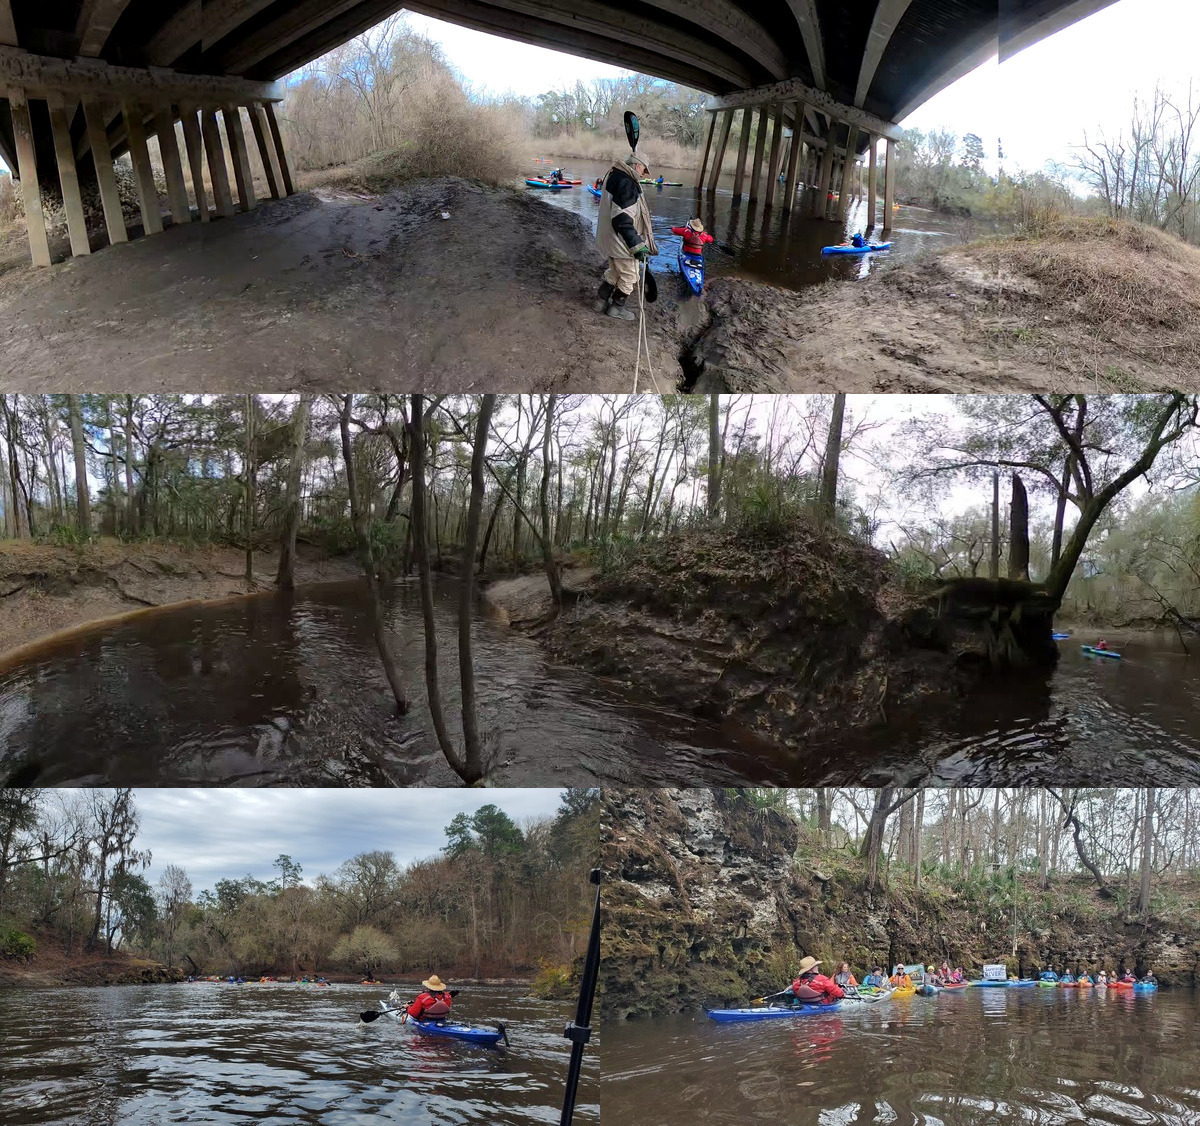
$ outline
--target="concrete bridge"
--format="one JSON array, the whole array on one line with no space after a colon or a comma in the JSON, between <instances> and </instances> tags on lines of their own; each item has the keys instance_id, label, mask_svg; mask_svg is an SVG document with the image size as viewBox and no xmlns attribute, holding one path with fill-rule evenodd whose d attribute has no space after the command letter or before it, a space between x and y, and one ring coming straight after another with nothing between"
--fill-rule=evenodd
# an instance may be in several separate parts
<instances>
[{"instance_id":1,"label":"concrete bridge","mask_svg":"<svg viewBox=\"0 0 1200 1126\"><path fill-rule=\"evenodd\" d=\"M645 72L713 94L700 182L714 191L736 114L741 116L734 194L745 192L750 139L749 196L774 205L783 171L782 207L792 209L803 181L812 213L824 215L839 186L834 213L843 214L856 183L867 192L870 224L875 225L877 141L887 142L884 227L890 223L897 121L999 50L1003 59L1114 0L519 0L395 0L0 0L0 153L21 181L33 262L51 261L37 182L61 192L73 254L90 252L79 181L96 182L110 243L127 239L111 161L130 152L145 234L163 229L146 140L157 136L173 224L207 220L256 206L247 137L253 135L273 197L292 192L292 179L274 107L284 96L280 78L403 8L494 34ZM184 160L196 207L189 201Z\"/></svg>"}]
</instances>

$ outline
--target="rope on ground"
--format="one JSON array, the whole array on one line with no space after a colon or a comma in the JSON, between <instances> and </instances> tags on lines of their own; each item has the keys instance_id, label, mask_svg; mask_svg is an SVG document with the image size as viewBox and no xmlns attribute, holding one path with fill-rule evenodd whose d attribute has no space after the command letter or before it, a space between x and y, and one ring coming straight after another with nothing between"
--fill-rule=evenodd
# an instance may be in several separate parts
<instances>
[{"instance_id":1,"label":"rope on ground","mask_svg":"<svg viewBox=\"0 0 1200 1126\"><path fill-rule=\"evenodd\" d=\"M648 265L644 260L641 264L641 275L639 287L639 314L638 337L638 350L633 387L633 394L637 394L640 371L640 362L644 344L647 363L647 370L656 394L662 394L652 370L648 340L645 324L644 310L645 300L645 282Z\"/></svg>"}]
</instances>

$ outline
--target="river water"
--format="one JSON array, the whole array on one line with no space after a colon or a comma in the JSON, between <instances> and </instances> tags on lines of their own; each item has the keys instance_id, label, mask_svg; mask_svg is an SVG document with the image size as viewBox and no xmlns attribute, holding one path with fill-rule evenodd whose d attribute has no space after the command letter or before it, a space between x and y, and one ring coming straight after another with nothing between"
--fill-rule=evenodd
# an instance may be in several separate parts
<instances>
[{"instance_id":1,"label":"river water","mask_svg":"<svg viewBox=\"0 0 1200 1126\"><path fill-rule=\"evenodd\" d=\"M454 1009L467 1022L506 1021L511 1046L506 1051L425 1038L386 1018L364 1026L357 1013L376 1007L387 987L200 984L0 990L0 1123L20 1126L66 1122L91 1126L187 1124L297 1123L345 1126L355 1123L384 1123L512 1126L558 1122L570 1048L561 1031L573 1014L569 1005L534 1000L515 987L465 987ZM599 1039L594 1038L585 1062L575 1121L598 1123Z\"/></svg>"},{"instance_id":2,"label":"river water","mask_svg":"<svg viewBox=\"0 0 1200 1126\"><path fill-rule=\"evenodd\" d=\"M797 205L789 215L781 208L782 185L775 206L769 209L759 203L733 202L733 176L723 174L714 195L696 191L694 170L654 169L654 175L684 182L682 187L646 187L659 254L650 262L656 274L678 273L677 256L682 240L669 230L699 216L716 242L705 247L707 276L734 276L796 290L835 279L863 278L890 259L901 259L1001 231L1001 225L989 221L955 218L925 209L903 206L894 214L894 228L888 235L894 246L885 254L859 256L821 256L821 247L846 241L854 231L866 231L866 199L853 202L844 223L809 218L797 194ZM528 188L552 205L578 213L595 229L598 201L587 192L585 186L608 171L609 163L564 158L563 165L573 177L584 179L584 186L553 192ZM876 221L882 224L882 195Z\"/></svg>"},{"instance_id":3,"label":"river water","mask_svg":"<svg viewBox=\"0 0 1200 1126\"><path fill-rule=\"evenodd\" d=\"M1192 991L1139 995L1091 990L992 990L975 988L930 999L916 997L851 1011L750 1024L717 1025L701 1015L605 1024L601 1104L606 1122L652 1122L657 1126L770 1123L785 1126L871 1124L973 1126L1014 1123L1054 1126L1067 1123L1192 1126L1200 1121L1200 1045L1193 1033L1200 1018L1200 1004Z\"/></svg>"},{"instance_id":4,"label":"river water","mask_svg":"<svg viewBox=\"0 0 1200 1126\"><path fill-rule=\"evenodd\" d=\"M398 718L374 645L361 581L305 586L292 597L269 595L164 610L50 643L14 668L0 671L0 778L41 785L454 785L429 718L424 677L424 637L416 582L397 582L386 589L388 627L412 710ZM480 727L496 764L490 779L498 785L556 786L667 780L678 774L736 780L751 764L759 744L747 736L658 708L632 704L623 686L549 661L538 643L488 618L482 604L473 630ZM448 727L461 746L457 652L457 587L448 579L435 589L441 688Z\"/></svg>"}]
</instances>

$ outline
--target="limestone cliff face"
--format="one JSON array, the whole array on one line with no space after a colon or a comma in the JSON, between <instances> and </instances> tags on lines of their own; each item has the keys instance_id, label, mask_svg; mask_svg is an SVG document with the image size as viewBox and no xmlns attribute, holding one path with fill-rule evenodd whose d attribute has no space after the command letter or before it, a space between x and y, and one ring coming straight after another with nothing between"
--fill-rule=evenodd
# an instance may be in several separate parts
<instances>
[{"instance_id":1,"label":"limestone cliff face","mask_svg":"<svg viewBox=\"0 0 1200 1126\"><path fill-rule=\"evenodd\" d=\"M866 891L860 866L850 854L817 853L794 820L776 810L759 810L736 792L710 789L610 790L605 791L602 815L603 912L604 918L600 1012L608 1019L696 1009L716 1003L741 1003L784 986L800 957L810 953L828 966L846 959L860 972L869 965L944 959L970 969L1012 954L1012 933L1003 910L982 911L945 890L915 894L911 888ZM1200 926L1154 918L1149 924L1124 924L1111 905L1097 901L1089 911L1046 908L1042 930L1021 931L1011 969L1024 974L1045 966L1153 969L1165 984L1196 984L1200 965Z\"/></svg>"}]
</instances>

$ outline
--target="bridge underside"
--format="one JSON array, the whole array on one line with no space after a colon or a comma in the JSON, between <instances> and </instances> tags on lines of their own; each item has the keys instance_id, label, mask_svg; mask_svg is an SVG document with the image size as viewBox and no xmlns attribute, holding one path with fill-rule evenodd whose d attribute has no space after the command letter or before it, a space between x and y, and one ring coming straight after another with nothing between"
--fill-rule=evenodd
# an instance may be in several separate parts
<instances>
[{"instance_id":1,"label":"bridge underside","mask_svg":"<svg viewBox=\"0 0 1200 1126\"><path fill-rule=\"evenodd\" d=\"M862 154L869 138L894 138L898 120L997 51L1003 59L1114 0L411 0L403 5L395 0L0 0L0 157L21 177L26 207L38 213L36 182L62 196L69 222L81 177L105 198L112 158L131 153L147 233L162 228L145 151L147 138L158 137L174 221L189 221L191 210L179 153L187 154L199 218L209 218L208 204L200 205L204 185L219 215L233 209L228 170L231 163L240 206L253 206L245 133L249 125L274 194L290 191L290 175L272 106L283 97L277 80L369 28L401 7L467 27L651 74L705 91L726 122L749 106L767 110L773 144L755 152L775 153L774 121L778 120L781 142L799 119L803 151ZM46 260L37 231L40 216L31 215L31 243L34 261ZM110 242L125 237L109 207L104 208ZM726 124L713 122L718 144ZM72 231L73 252L85 252Z\"/></svg>"}]
</instances>

